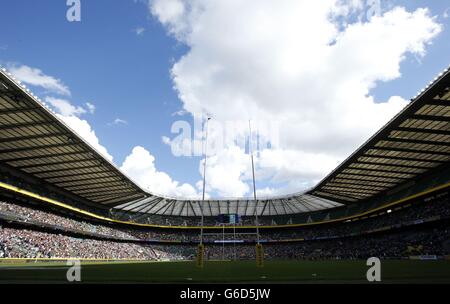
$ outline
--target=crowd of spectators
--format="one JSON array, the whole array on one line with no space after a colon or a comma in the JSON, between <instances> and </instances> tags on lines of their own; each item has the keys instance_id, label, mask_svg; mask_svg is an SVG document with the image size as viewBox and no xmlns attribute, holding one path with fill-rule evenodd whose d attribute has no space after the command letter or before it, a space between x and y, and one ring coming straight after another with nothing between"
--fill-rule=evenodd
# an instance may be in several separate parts
<instances>
[{"instance_id":1,"label":"crowd of spectators","mask_svg":"<svg viewBox=\"0 0 450 304\"><path fill-rule=\"evenodd\" d=\"M381 215L353 222L347 222L330 225L322 225L305 227L301 229L293 230L278 230L278 232L271 232L267 234L263 232L262 237L268 240L297 239L305 239L332 238L366 233L382 229L418 224L426 220L435 219L450 218L450 203L447 195L441 199L436 199L411 206L406 207L398 210L392 209L389 213L385 211Z\"/></svg>"},{"instance_id":2,"label":"crowd of spectators","mask_svg":"<svg viewBox=\"0 0 450 304\"><path fill-rule=\"evenodd\" d=\"M0 256L12 258L76 258L99 259L143 259L147 260L168 259L172 260L181 259L182 256L162 250L161 246L97 240L70 237L64 235L34 231L23 229L16 229L0 227Z\"/></svg>"},{"instance_id":3,"label":"crowd of spectators","mask_svg":"<svg viewBox=\"0 0 450 304\"><path fill-rule=\"evenodd\" d=\"M16 204L0 201L0 213L10 215L17 217L24 222L29 222L31 221L71 230L84 232L101 235L101 236L110 237L127 240L137 240L137 238L122 230L117 229L105 226L105 225L89 223L85 221L77 220L47 212L42 211L34 208L21 206Z\"/></svg>"},{"instance_id":4,"label":"crowd of spectators","mask_svg":"<svg viewBox=\"0 0 450 304\"><path fill-rule=\"evenodd\" d=\"M102 259L144 259L148 260L161 259L177 260L194 258L196 254L195 244L186 244L182 241L196 243L199 239L198 231L177 231L154 229L134 229L86 221L24 205L10 202L0 202L0 216L5 215L13 216L22 223L33 224L25 229L20 229L0 226L0 257L37 258L67 258L72 257ZM422 202L404 208L385 211L377 216L358 221L323 225L306 226L294 229L261 230L260 239L266 242L304 239L304 241L293 243L265 243L266 259L358 259L370 256L387 257L401 257L418 254L425 255L450 255L449 231L448 225L441 229L434 228L426 230L411 226L432 219L450 219L450 207L448 195L433 197ZM222 233L211 234L208 230L203 239L207 243L206 252L207 259L254 259L255 253L254 245L237 244L215 245L209 244L223 239L229 241L235 240L256 241L256 235L250 232ZM39 223L59 228L53 233L35 231L32 226ZM180 241L181 245L165 244L152 245L143 241ZM366 233L398 227L403 225L407 231L395 229L382 233L367 234ZM98 236L93 239L87 235L71 234L63 233L67 231L81 232Z\"/></svg>"},{"instance_id":5,"label":"crowd of spectators","mask_svg":"<svg viewBox=\"0 0 450 304\"><path fill-rule=\"evenodd\" d=\"M373 256L381 258L404 258L416 255L431 255L442 256L450 254L450 230L448 229L435 229L423 231L390 233L381 235L353 237L342 239L335 239L316 241L307 241L295 243L283 244L264 244L265 259L289 259L312 260L337 259L349 260L358 259L366 259ZM237 259L255 259L255 247L250 245L230 245L224 246L216 245L214 246L207 246L205 251L207 259L213 260L224 259L230 260Z\"/></svg>"},{"instance_id":6,"label":"crowd of spectators","mask_svg":"<svg viewBox=\"0 0 450 304\"><path fill-rule=\"evenodd\" d=\"M434 217L445 218L450 217L450 206L448 195L436 198L398 210L394 209L377 216L358 221L323 225L306 226L294 229L260 230L261 239L272 241L294 239L308 239L333 238L367 233L376 230L414 224ZM53 226L65 231L69 230L97 235L109 238L123 240L160 241L199 242L199 236L198 231L175 231L159 229L139 229L127 228L79 220L30 207L0 201L0 215L5 214L17 217L21 221L39 223ZM256 241L256 235L248 232L244 233L238 231L226 230L225 236L219 231L215 234L205 234L203 241L212 242L219 240L233 240Z\"/></svg>"},{"instance_id":7,"label":"crowd of spectators","mask_svg":"<svg viewBox=\"0 0 450 304\"><path fill-rule=\"evenodd\" d=\"M101 259L131 259L154 260L191 260L195 258L196 252L196 245L184 245L162 244L156 245L96 240L72 237L59 234L41 232L24 229L19 229L0 227L0 257L19 258L78 258ZM450 228L441 229L436 228L420 231L405 231L378 235L351 237L340 239L335 239L308 241L287 244L281 243L264 245L265 259L294 259L311 260L334 259L362 259L373 256L381 258L401 258L416 255L434 255L441 256L450 254ZM234 259L244 260L249 259L255 259L255 246L250 244L237 244L217 245L206 244L205 256L207 260Z\"/></svg>"}]
</instances>

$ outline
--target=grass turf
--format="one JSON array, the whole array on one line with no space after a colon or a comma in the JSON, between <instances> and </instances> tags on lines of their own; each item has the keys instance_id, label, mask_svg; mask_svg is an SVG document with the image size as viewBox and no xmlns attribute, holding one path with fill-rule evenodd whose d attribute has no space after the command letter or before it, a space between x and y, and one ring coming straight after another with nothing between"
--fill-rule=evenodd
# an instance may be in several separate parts
<instances>
[{"instance_id":1,"label":"grass turf","mask_svg":"<svg viewBox=\"0 0 450 304\"><path fill-rule=\"evenodd\" d=\"M203 269L197 268L194 262L110 262L106 263L90 262L82 262L81 277L83 283L113 283L117 282L126 283L155 283L174 282L189 283L226 282L230 283L249 282L338 283L366 283L366 273L369 267L362 261L266 261L264 268L257 268L254 261L208 261ZM387 260L382 262L381 269L382 282L389 283L450 283L450 261ZM0 283L16 282L39 283L66 283L66 273L68 268L65 263L57 262L48 263L36 262L37 263L7 264L0 263Z\"/></svg>"}]
</instances>

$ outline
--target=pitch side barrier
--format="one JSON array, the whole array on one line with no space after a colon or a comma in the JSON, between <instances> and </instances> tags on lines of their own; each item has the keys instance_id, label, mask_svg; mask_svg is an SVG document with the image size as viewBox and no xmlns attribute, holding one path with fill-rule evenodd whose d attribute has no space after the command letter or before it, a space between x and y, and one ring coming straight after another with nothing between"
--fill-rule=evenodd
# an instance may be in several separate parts
<instances>
[{"instance_id":1,"label":"pitch side barrier","mask_svg":"<svg viewBox=\"0 0 450 304\"><path fill-rule=\"evenodd\" d=\"M88 216L88 217L110 223L114 223L137 227L157 228L181 230L201 229L201 226L170 226L150 224L139 223L120 220L110 218L77 208L53 199L42 196L24 189L1 182L0 183L0 189L22 195L28 198L44 203L62 208L80 215ZM345 216L340 218L307 223L298 224L270 225L260 226L261 229L286 228L291 228L309 226L353 220L368 218L371 215L403 203L413 199L419 198L428 194L450 187L450 182L446 182L448 183L432 188L423 191L383 205L367 211L349 216ZM236 226L236 229L255 229L257 226ZM223 227L205 226L204 229L223 229ZM234 227L226 227L226 229L230 228Z\"/></svg>"}]
</instances>

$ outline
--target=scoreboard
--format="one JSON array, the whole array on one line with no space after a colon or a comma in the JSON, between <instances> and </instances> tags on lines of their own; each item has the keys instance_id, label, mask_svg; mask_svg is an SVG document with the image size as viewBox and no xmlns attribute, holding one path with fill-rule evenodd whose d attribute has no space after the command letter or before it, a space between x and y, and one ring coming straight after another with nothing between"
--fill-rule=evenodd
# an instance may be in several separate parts
<instances>
[{"instance_id":1,"label":"scoreboard","mask_svg":"<svg viewBox=\"0 0 450 304\"><path fill-rule=\"evenodd\" d=\"M237 214L220 214L218 217L218 219L219 223L226 224L238 224L240 220L240 216Z\"/></svg>"}]
</instances>

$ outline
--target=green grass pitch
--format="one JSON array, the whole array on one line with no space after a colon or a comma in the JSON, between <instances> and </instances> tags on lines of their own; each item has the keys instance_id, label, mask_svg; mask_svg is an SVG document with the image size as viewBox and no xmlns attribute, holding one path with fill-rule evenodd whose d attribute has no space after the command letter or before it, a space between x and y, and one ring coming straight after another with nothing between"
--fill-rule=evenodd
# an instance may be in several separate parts
<instances>
[{"instance_id":1,"label":"green grass pitch","mask_svg":"<svg viewBox=\"0 0 450 304\"><path fill-rule=\"evenodd\" d=\"M366 273L369 267L362 261L266 261L264 268L257 268L254 261L208 261L202 269L197 268L194 262L109 262L105 263L91 262L82 262L81 279L83 283L114 283L118 282L147 283L162 283L167 282L190 283L206 283L213 282L222 283L257 282L286 283L366 283ZM387 283L450 283L450 261L384 260L381 265L381 272L382 282ZM19 282L30 283L67 283L66 274L68 267L62 262L37 262L33 263L12 264L0 263L0 283L15 283Z\"/></svg>"}]
</instances>

